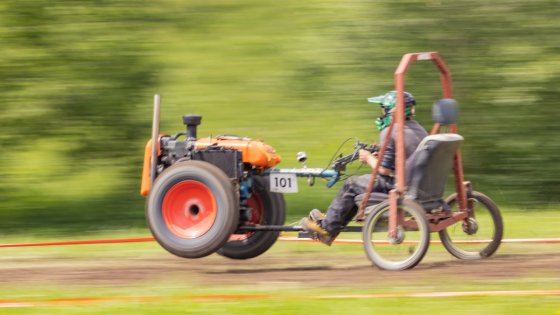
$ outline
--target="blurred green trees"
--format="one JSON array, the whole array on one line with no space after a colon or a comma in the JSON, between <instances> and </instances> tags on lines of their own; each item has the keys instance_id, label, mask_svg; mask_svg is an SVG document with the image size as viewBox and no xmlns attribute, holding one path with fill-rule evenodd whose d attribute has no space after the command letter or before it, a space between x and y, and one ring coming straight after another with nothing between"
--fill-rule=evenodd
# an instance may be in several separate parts
<instances>
[{"instance_id":1,"label":"blurred green trees","mask_svg":"<svg viewBox=\"0 0 560 315\"><path fill-rule=\"evenodd\" d=\"M0 66L1 110L0 120L2 153L1 190L3 225L42 226L57 222L62 224L85 221L104 223L100 218L112 219L122 217L121 211L137 198L123 193L121 189L134 185L131 179L137 175L137 159L134 155L141 136L137 131L143 127L137 117L136 108L148 89L153 89L156 81L148 57L149 52L142 34L145 19L150 17L142 12L143 1L114 2L110 1L96 1L86 4L82 1L4 1L0 4L2 45Z\"/></svg>"},{"instance_id":2,"label":"blurred green trees","mask_svg":"<svg viewBox=\"0 0 560 315\"><path fill-rule=\"evenodd\" d=\"M340 142L353 135L367 141L378 140L373 121L380 111L366 102L365 98L393 89L393 73L404 52L439 51L450 67L454 78L454 93L461 106L460 132L467 138L463 149L467 178L500 203L528 210L559 204L560 168L556 160L560 153L559 96L560 68L559 25L555 22L557 4L553 1L350 1L181 1L177 0L87 1L7 0L0 2L0 102L0 143L2 150L0 185L0 221L3 229L44 227L65 230L136 226L143 224L143 199L138 195L143 149L150 132L152 94L159 92L163 95L162 131L172 133L183 129L179 115L194 111L204 116L199 135L230 133L264 139L279 151L287 168L296 165L292 158L296 151L307 150L312 166L324 166ZM406 87L420 101L418 119L429 127L431 103L440 97L438 76L431 63L418 63L412 66ZM288 197L290 214L296 216L312 207L325 207L336 191L317 186Z\"/></svg>"}]
</instances>

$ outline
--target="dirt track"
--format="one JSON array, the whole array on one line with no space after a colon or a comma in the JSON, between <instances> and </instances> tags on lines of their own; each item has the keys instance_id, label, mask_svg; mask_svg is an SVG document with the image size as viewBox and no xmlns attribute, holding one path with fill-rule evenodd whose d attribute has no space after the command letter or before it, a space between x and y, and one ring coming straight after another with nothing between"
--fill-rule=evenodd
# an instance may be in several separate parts
<instances>
[{"instance_id":1,"label":"dirt track","mask_svg":"<svg viewBox=\"0 0 560 315\"><path fill-rule=\"evenodd\" d=\"M108 256L91 259L83 258L54 258L46 260L4 256L1 258L0 277L0 286L20 285L33 285L41 283L60 285L75 285L116 286L169 279L194 284L199 283L219 285L239 284L246 285L273 283L300 284L313 287L332 286L360 286L366 284L370 286L382 285L390 281L395 284L408 282L411 278L428 283L432 279L462 279L475 282L493 280L538 276L560 279L560 253L538 254L498 254L494 257L483 261L460 261L450 257L443 260L434 261L429 258L412 270L401 272L391 272L378 270L363 256L352 253L345 257L312 252L290 253L286 257L279 253L270 253L248 261L234 261L215 255L203 259L191 260L180 259L162 251L156 251L156 255L145 257L112 258Z\"/></svg>"}]
</instances>

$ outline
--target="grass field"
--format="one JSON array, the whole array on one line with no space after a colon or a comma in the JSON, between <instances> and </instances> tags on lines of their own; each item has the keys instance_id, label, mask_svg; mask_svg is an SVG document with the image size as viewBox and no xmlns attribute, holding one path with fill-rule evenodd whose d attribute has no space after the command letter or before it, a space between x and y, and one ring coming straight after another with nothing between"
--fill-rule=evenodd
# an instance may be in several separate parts
<instances>
[{"instance_id":1,"label":"grass field","mask_svg":"<svg viewBox=\"0 0 560 315\"><path fill-rule=\"evenodd\" d=\"M371 266L360 245L334 245L330 248L316 243L293 243L279 241L271 250L262 256L248 261L233 261L214 255L198 260L184 260L170 255L153 242L145 243L0 249L0 302L12 301L34 304L27 307L0 308L0 314L251 314L307 314L314 311L322 314L359 313L400 314L450 314L467 312L477 314L557 314L560 310L560 297L525 294L518 296L484 296L427 298L363 296L369 294L441 292L536 290L559 290L560 276L560 244L503 244L496 256L486 261L462 262L453 258L439 245L432 245L423 262L413 270L402 272L381 271ZM555 211L541 212L533 216L524 212L509 210L504 213L507 238L534 238L557 237L556 225L560 220L560 214ZM78 237L85 239L97 239L150 236L146 230L119 230ZM2 243L63 240L69 238L52 235L44 238L13 235L4 239ZM341 237L348 238L359 236L349 234Z\"/></svg>"}]
</instances>

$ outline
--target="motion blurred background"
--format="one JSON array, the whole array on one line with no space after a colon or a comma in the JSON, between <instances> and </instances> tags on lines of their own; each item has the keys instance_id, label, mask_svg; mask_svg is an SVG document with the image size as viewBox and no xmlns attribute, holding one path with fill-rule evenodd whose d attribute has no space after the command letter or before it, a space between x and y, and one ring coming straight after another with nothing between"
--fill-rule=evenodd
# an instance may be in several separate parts
<instances>
[{"instance_id":1,"label":"motion blurred background","mask_svg":"<svg viewBox=\"0 0 560 315\"><path fill-rule=\"evenodd\" d=\"M230 134L262 139L271 145L285 158L280 166L296 167L295 152L306 150L309 166L324 167L341 142L352 136L368 142L379 141L374 121L381 111L365 99L393 89L393 73L403 53L438 50L453 73L455 97L461 105L460 132L466 139L463 149L466 178L472 181L476 190L484 191L504 208L531 211L559 206L560 106L560 45L557 1L335 1L331 0L287 1L241 0L237 1L123 0L104 1L4 0L0 3L0 158L0 229L6 233L16 231L68 233L144 226L144 199L138 196L144 146L150 135L153 93L162 94L162 133L173 133L183 130L181 115L194 112L203 116L198 136ZM430 129L431 104L440 97L438 73L430 62L415 62L407 79L407 88L419 102L417 119ZM308 189L300 182L301 193L287 196L289 219L300 217L313 207L324 209L338 188L327 189L321 182Z\"/></svg>"}]
</instances>

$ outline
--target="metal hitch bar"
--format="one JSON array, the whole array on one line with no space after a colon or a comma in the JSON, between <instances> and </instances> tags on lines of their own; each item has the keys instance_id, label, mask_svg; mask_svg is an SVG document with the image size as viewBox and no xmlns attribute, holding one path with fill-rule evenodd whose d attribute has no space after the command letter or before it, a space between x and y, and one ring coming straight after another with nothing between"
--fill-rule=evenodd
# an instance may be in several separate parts
<instances>
[{"instance_id":1,"label":"metal hitch bar","mask_svg":"<svg viewBox=\"0 0 560 315\"><path fill-rule=\"evenodd\" d=\"M236 232L244 233L258 231L288 231L305 232L301 226L293 226L271 225L261 225L250 224L246 225L240 226ZM361 232L363 227L359 226L347 226L342 229L341 232Z\"/></svg>"}]
</instances>

